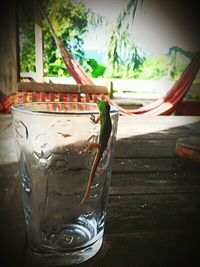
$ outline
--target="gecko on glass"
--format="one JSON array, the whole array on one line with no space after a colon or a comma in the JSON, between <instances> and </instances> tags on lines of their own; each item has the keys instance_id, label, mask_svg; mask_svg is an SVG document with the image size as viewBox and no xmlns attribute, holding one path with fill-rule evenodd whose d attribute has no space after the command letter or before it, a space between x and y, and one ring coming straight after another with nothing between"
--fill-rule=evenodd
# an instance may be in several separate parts
<instances>
[{"instance_id":1,"label":"gecko on glass","mask_svg":"<svg viewBox=\"0 0 200 267\"><path fill-rule=\"evenodd\" d=\"M97 103L100 115L96 119L94 115L91 116L91 118L92 122L96 124L96 123L100 122L100 128L99 143L91 143L87 149L86 150L98 149L97 150L97 151L90 173L86 190L83 198L81 202L83 204L87 199L90 193L92 184L94 179L97 168L105 150L107 146L110 136L112 128L112 125L110 115L110 106L108 102L107 101L99 100Z\"/></svg>"}]
</instances>

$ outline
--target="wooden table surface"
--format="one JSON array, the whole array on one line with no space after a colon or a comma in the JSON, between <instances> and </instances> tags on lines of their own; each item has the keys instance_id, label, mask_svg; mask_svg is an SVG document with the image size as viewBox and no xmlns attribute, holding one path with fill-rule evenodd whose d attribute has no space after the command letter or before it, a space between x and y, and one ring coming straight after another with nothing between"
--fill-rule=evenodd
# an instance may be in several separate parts
<instances>
[{"instance_id":1,"label":"wooden table surface","mask_svg":"<svg viewBox=\"0 0 200 267\"><path fill-rule=\"evenodd\" d=\"M97 267L152 266L169 266L195 266L194 261L199 261L200 235L200 164L190 160L178 157L175 152L175 147L178 137L200 136L200 116L172 116L142 117L136 116L134 117L120 117L111 185L103 245L98 254L88 261L79 265L80 267L91 266ZM0 115L0 241L1 245L0 254L0 266L31 267L51 267L36 258L31 252L25 236L25 229L20 192L20 186L15 151L15 146L10 115Z\"/></svg>"}]
</instances>

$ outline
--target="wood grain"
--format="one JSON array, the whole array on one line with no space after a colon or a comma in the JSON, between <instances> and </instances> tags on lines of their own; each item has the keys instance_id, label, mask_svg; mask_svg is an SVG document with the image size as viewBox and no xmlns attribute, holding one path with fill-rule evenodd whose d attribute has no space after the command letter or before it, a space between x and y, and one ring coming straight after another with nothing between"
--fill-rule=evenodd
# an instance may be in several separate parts
<instances>
[{"instance_id":1,"label":"wood grain","mask_svg":"<svg viewBox=\"0 0 200 267\"><path fill-rule=\"evenodd\" d=\"M118 134L110 188L104 239L103 245L99 252L90 260L77 266L110 267L139 266L144 267L148 266L158 267L193 266L198 257L200 234L200 181L199 177L200 165L189 160L180 158L175 152L176 139L180 137L200 134L200 117L183 117L163 116L154 118L134 118L120 117ZM41 261L32 253L26 240L24 222L20 197L20 188L16 162L0 164L0 198L1 204L0 208L1 220L1 243L4 248L3 253L6 257L6 264L0 264L4 267L10 262L13 266L28 267L53 267ZM12 145L12 134L9 116L7 120L0 117L0 122L2 122L0 148L4 148L2 141ZM12 147L8 147L8 154L12 152Z\"/></svg>"},{"instance_id":2,"label":"wood grain","mask_svg":"<svg viewBox=\"0 0 200 267\"><path fill-rule=\"evenodd\" d=\"M32 91L37 92L54 92L73 93L84 93L99 94L97 93L104 94L108 94L108 90L106 86L99 85L95 85L71 84L64 84L46 83L26 82L19 82L18 85L18 89L19 91L32 92Z\"/></svg>"}]
</instances>

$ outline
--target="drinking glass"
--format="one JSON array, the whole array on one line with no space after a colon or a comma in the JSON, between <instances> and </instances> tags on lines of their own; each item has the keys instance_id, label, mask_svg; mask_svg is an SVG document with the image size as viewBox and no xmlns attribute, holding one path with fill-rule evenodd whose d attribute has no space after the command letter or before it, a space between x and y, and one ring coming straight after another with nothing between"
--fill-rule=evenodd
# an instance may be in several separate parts
<instances>
[{"instance_id":1,"label":"drinking glass","mask_svg":"<svg viewBox=\"0 0 200 267\"><path fill-rule=\"evenodd\" d=\"M102 244L108 198L109 187L114 153L119 111L113 107L110 108L111 127L112 127L109 139L95 173L90 192L87 199L83 202L83 197L86 191L88 181L95 157L98 150L94 150L87 149L94 143L98 144L99 140L101 123L94 124L90 115L98 117L99 111L96 103L33 102L35 103L29 103L19 104L12 106L13 126L15 134L16 146L21 182L23 207L27 234L32 251L42 259L52 264L59 265L68 265L77 264L89 259L97 253Z\"/></svg>"}]
</instances>

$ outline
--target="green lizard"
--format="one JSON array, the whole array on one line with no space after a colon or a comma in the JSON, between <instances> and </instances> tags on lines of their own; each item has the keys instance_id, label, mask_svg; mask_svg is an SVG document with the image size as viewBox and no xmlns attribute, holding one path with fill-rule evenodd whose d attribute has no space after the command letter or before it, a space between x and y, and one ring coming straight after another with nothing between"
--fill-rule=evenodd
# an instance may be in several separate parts
<instances>
[{"instance_id":1,"label":"green lizard","mask_svg":"<svg viewBox=\"0 0 200 267\"><path fill-rule=\"evenodd\" d=\"M86 191L85 192L84 196L81 202L83 204L87 199L90 193L91 188L95 174L96 171L99 163L106 148L111 133L112 127L112 125L110 115L110 106L108 102L107 101L99 100L97 103L98 108L100 113L97 119L96 119L94 115L91 116L91 120L96 124L100 121L100 128L99 143L94 143L90 144L88 148L85 150L90 150L95 148L98 150L97 151L90 173Z\"/></svg>"}]
</instances>

